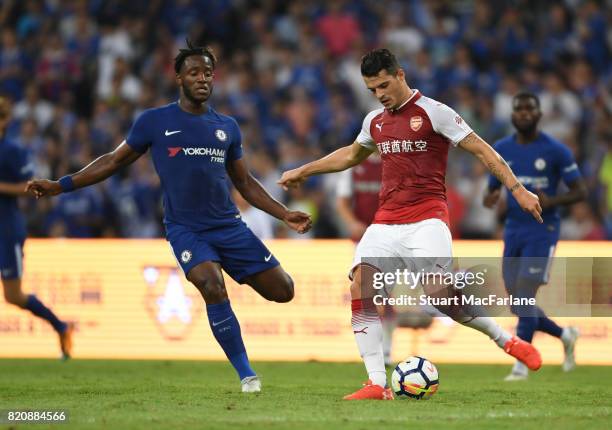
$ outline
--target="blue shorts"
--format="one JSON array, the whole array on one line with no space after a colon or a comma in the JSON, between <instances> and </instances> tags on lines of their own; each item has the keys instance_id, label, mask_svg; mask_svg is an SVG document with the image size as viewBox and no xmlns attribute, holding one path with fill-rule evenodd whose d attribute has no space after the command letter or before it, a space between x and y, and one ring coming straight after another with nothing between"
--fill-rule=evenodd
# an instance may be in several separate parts
<instances>
[{"instance_id":1,"label":"blue shorts","mask_svg":"<svg viewBox=\"0 0 612 430\"><path fill-rule=\"evenodd\" d=\"M19 279L22 277L23 267L23 247L25 242L25 238L14 238L0 237L0 275L2 279L7 280Z\"/></svg>"},{"instance_id":2,"label":"blue shorts","mask_svg":"<svg viewBox=\"0 0 612 430\"><path fill-rule=\"evenodd\" d=\"M523 279L534 285L542 285L548 282L550 268L558 239L558 235L554 234L550 235L546 234L531 234L524 232L511 232L504 235L504 246L503 275L506 288L509 293L511 293L521 286L516 285L519 279Z\"/></svg>"},{"instance_id":3,"label":"blue shorts","mask_svg":"<svg viewBox=\"0 0 612 430\"><path fill-rule=\"evenodd\" d=\"M275 267L280 264L258 237L248 228L244 222L240 221L234 225L202 231L194 231L178 224L166 225L167 239L170 243L177 261L186 276L192 268L203 262L212 261L220 263L225 272L238 283L242 283L246 277Z\"/></svg>"}]
</instances>

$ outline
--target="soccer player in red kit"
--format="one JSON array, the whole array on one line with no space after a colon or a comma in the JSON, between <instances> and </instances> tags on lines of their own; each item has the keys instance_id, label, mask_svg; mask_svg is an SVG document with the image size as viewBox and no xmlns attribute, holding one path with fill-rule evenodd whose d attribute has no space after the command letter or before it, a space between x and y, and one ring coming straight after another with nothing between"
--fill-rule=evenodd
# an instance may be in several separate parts
<instances>
[{"instance_id":1,"label":"soccer player in red kit","mask_svg":"<svg viewBox=\"0 0 612 430\"><path fill-rule=\"evenodd\" d=\"M384 106L369 113L364 119L362 129L355 142L320 159L284 173L278 182L286 189L300 185L311 175L341 171L359 164L376 150L382 158L383 171L378 210L372 224L366 231L357 247L351 271L352 325L358 347L369 377L368 383L354 393L344 397L348 400L371 399L393 399L393 392L388 388L382 348L382 326L373 301L374 293L363 289L364 285L372 286L375 273L383 270L363 262L364 258L397 258L407 262L406 267L433 272L437 266L445 270L451 262L452 248L445 184L448 148L458 146L474 155L508 188L522 209L532 214L538 222L542 222L540 204L537 196L524 188L499 154L477 135L453 109L427 97L407 85L404 73L393 54L385 48L368 52L362 59L361 72L366 86ZM460 312L453 314L450 309L443 310L459 323L485 333L505 352L523 362L533 371L541 366L541 356L533 346L509 334L490 317L472 316ZM429 267L417 267L424 261L432 263Z\"/></svg>"},{"instance_id":2,"label":"soccer player in red kit","mask_svg":"<svg viewBox=\"0 0 612 430\"><path fill-rule=\"evenodd\" d=\"M378 208L378 195L381 187L382 163L378 153L374 153L358 165L340 173L336 185L336 209L341 220L347 227L350 239L356 244L360 241L368 226L372 223ZM393 332L396 327L396 317L393 306L387 304L379 306L378 310L383 328L383 349L385 365L391 366L391 353Z\"/></svg>"}]
</instances>

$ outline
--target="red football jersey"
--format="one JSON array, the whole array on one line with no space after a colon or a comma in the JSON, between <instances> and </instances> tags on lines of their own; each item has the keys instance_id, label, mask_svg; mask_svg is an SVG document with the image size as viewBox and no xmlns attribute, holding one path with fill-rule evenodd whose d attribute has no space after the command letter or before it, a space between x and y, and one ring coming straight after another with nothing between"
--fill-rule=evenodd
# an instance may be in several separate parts
<instances>
[{"instance_id":1,"label":"red football jersey","mask_svg":"<svg viewBox=\"0 0 612 430\"><path fill-rule=\"evenodd\" d=\"M448 208L446 198L445 180L448 150L450 145L455 146L473 131L454 110L439 102L422 95L415 89L413 95L397 110L378 109L369 113L364 119L361 131L356 140L359 144L379 152L382 159L382 182L379 198L379 205L373 223L384 224L401 224L412 223L431 218L438 218L449 224Z\"/></svg>"}]
</instances>

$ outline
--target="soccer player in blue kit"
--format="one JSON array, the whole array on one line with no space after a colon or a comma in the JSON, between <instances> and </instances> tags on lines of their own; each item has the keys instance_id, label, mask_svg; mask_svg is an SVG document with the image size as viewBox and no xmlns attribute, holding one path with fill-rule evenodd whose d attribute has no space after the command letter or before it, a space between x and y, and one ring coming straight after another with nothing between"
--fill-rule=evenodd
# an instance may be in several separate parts
<instances>
[{"instance_id":1,"label":"soccer player in blue kit","mask_svg":"<svg viewBox=\"0 0 612 430\"><path fill-rule=\"evenodd\" d=\"M23 254L23 248L26 238L26 229L24 220L18 207L17 197L26 195L26 182L31 178L33 171L33 165L29 159L28 151L7 139L5 133L10 121L11 104L5 97L0 97L0 276L6 302L27 310L50 323L59 336L62 357L66 359L70 357L72 345L72 336L73 328L72 324L62 321L34 295L27 295L22 292Z\"/></svg>"},{"instance_id":2,"label":"soccer player in blue kit","mask_svg":"<svg viewBox=\"0 0 612 430\"><path fill-rule=\"evenodd\" d=\"M539 196L544 223L538 223L522 210L512 196L508 197L504 237L504 251L503 274L506 290L515 297L535 298L539 287L548 282L548 272L560 232L560 219L557 206L571 204L586 198L587 193L586 186L570 151L567 147L552 137L538 130L538 123L541 117L539 98L532 93L522 92L513 97L512 121L517 133L496 142L494 149L509 163L522 185ZM563 371L571 371L575 366L574 349L579 333L575 327L562 328L549 318L539 306L522 306L511 309L519 318L517 333L519 338L531 343L535 331L541 331L562 339L565 355ZM490 176L488 193L484 197L484 206L493 207L500 197L501 185L497 178ZM528 379L528 370L525 365L517 361L506 380L511 381ZM570 190L558 195L557 189L561 179Z\"/></svg>"},{"instance_id":3,"label":"soccer player in blue kit","mask_svg":"<svg viewBox=\"0 0 612 430\"><path fill-rule=\"evenodd\" d=\"M126 139L113 151L103 155L78 172L61 178L57 181L41 180L29 181L28 188L36 197L59 194L100 182L136 160L149 149L163 189L165 235L187 279L199 290L205 301L210 326L215 337L238 374L243 392L258 392L262 389L260 380L250 365L242 338L239 324L229 302L221 269L239 283L249 285L266 300L288 303L294 296L293 280L280 266L276 258L242 221L235 205L231 200L227 177L250 204L281 220L301 234L311 228L311 216L301 212L288 210L284 205L273 199L249 171L242 155L241 133L235 120L212 109L207 102L211 94L216 59L210 48L193 46L188 40L188 47L179 51L174 64L180 94L178 101L159 108L146 110L136 119Z\"/></svg>"}]
</instances>

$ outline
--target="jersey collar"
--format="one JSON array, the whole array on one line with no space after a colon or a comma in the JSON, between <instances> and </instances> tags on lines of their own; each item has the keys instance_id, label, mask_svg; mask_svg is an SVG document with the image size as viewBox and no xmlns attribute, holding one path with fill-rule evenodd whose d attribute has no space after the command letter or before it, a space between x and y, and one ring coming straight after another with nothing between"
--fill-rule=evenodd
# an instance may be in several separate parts
<instances>
[{"instance_id":1,"label":"jersey collar","mask_svg":"<svg viewBox=\"0 0 612 430\"><path fill-rule=\"evenodd\" d=\"M404 111L414 104L421 96L419 90L415 89L413 89L413 93L402 105L397 108L392 110L387 110L392 114L396 114L400 113Z\"/></svg>"},{"instance_id":2,"label":"jersey collar","mask_svg":"<svg viewBox=\"0 0 612 430\"><path fill-rule=\"evenodd\" d=\"M542 131L538 130L538 131L537 135L535 139L525 144L521 144L518 139L518 133L515 132L512 136L514 143L520 146L526 146L539 143L541 141L542 137Z\"/></svg>"},{"instance_id":3,"label":"jersey collar","mask_svg":"<svg viewBox=\"0 0 612 430\"><path fill-rule=\"evenodd\" d=\"M207 102L206 109L203 113L199 114L195 114L182 109L180 105L179 100L173 103L178 111L191 116L198 117L204 116L213 112L213 110L211 106Z\"/></svg>"}]
</instances>

